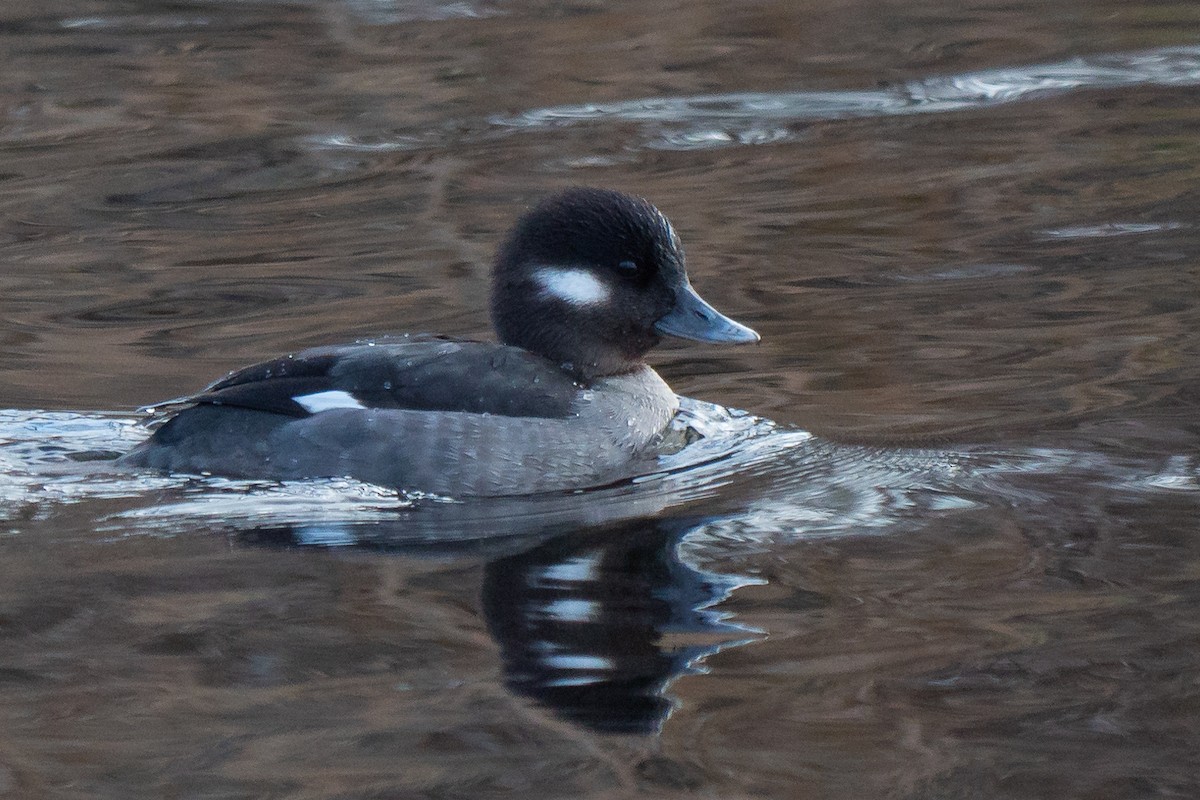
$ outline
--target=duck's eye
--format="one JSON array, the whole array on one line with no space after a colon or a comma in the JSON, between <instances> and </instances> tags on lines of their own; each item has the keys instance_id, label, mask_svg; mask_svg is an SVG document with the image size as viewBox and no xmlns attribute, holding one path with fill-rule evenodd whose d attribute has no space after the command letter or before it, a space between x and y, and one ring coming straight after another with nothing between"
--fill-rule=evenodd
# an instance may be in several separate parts
<instances>
[{"instance_id":1,"label":"duck's eye","mask_svg":"<svg viewBox=\"0 0 1200 800\"><path fill-rule=\"evenodd\" d=\"M624 276L635 276L639 271L639 267L637 263L631 260L623 260L617 264L617 271Z\"/></svg>"}]
</instances>

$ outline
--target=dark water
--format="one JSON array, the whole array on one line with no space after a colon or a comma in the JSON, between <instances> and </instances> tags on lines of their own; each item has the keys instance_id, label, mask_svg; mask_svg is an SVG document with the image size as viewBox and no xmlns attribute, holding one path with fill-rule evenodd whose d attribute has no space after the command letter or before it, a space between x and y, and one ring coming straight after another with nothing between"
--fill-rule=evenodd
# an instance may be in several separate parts
<instances>
[{"instance_id":1,"label":"dark water","mask_svg":"<svg viewBox=\"0 0 1200 800\"><path fill-rule=\"evenodd\" d=\"M26 798L339 798L464 797L1191 798L1200 795L1200 137L1200 5L1188 2L567 2L11 0L0 6L0 645L0 796ZM605 185L646 195L671 217L687 246L694 283L720 307L765 335L757 349L664 348L654 364L689 402L685 421L708 435L635 483L588 494L486 503L446 503L339 480L286 485L109 474L104 461L142 437L133 408L196 388L229 368L307 345L404 330L486 336L485 281L492 248L516 213L545 192L569 184Z\"/></svg>"}]
</instances>

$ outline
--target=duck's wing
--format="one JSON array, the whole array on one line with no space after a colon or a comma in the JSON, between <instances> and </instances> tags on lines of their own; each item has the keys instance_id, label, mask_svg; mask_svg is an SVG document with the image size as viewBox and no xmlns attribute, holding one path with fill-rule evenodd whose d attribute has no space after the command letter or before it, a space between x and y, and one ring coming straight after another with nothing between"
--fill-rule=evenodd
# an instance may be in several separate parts
<instances>
[{"instance_id":1,"label":"duck's wing","mask_svg":"<svg viewBox=\"0 0 1200 800\"><path fill-rule=\"evenodd\" d=\"M315 348L243 368L214 383L200 393L151 408L156 411L203 404L242 408L301 418L335 408L400 409L465 412L514 417L564 418L570 415L572 404L583 387L558 366L526 351L502 345L437 337L397 337L337 346Z\"/></svg>"}]
</instances>

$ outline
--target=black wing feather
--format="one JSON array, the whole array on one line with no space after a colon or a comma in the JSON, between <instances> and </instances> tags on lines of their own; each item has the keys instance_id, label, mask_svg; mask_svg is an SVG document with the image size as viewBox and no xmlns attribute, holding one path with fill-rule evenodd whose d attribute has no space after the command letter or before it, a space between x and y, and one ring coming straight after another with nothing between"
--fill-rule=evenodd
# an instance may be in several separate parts
<instances>
[{"instance_id":1,"label":"black wing feather","mask_svg":"<svg viewBox=\"0 0 1200 800\"><path fill-rule=\"evenodd\" d=\"M311 415L294 398L326 391L346 391L367 408L380 408L487 413L504 416L566 418L581 386L571 375L547 360L514 347L439 337L403 337L341 346L316 348L243 368L218 381L185 401L191 404L227 405L296 417Z\"/></svg>"}]
</instances>

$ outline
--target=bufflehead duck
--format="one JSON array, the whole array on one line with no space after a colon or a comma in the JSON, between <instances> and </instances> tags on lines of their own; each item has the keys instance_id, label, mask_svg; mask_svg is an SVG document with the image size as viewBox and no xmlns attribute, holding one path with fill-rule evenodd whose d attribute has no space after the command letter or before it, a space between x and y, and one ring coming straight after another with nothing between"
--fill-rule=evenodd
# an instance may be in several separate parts
<instances>
[{"instance_id":1,"label":"bufflehead duck","mask_svg":"<svg viewBox=\"0 0 1200 800\"><path fill-rule=\"evenodd\" d=\"M123 464L174 472L272 479L348 477L376 484L459 497L526 494L594 486L628 476L633 464L651 457L678 408L678 398L643 358L665 335L715 343L757 342L759 334L714 310L689 285L681 243L666 217L647 201L611 190L574 188L547 198L519 220L500 250L493 269L490 310L500 344L425 335L400 336L311 349L238 370L196 394L160 405L170 416L151 437L122 458Z\"/></svg>"}]
</instances>

